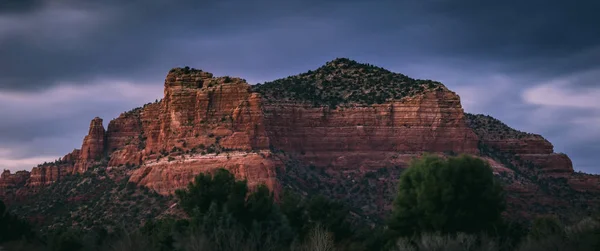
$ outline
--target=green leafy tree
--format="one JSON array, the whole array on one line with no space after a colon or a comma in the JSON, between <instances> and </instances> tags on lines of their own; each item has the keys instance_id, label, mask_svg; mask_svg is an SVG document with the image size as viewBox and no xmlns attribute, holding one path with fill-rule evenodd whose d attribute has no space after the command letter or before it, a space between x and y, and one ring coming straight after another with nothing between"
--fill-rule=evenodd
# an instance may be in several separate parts
<instances>
[{"instance_id":1,"label":"green leafy tree","mask_svg":"<svg viewBox=\"0 0 600 251\"><path fill-rule=\"evenodd\" d=\"M492 230L501 223L501 214L505 208L505 204L502 187L494 178L491 168L488 163L480 159L464 155L445 159L427 154L423 158L415 160L405 172L401 175L398 188L398 194L394 202L392 215L388 227L397 234L404 235L420 234L426 232L457 233L457 232L476 233Z\"/></svg>"}]
</instances>

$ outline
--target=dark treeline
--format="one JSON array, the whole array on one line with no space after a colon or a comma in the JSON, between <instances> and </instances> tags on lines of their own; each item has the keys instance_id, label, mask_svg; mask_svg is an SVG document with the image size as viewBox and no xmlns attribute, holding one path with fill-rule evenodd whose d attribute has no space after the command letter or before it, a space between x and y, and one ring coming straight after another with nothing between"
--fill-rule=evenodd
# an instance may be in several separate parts
<instances>
[{"instance_id":1,"label":"dark treeline","mask_svg":"<svg viewBox=\"0 0 600 251\"><path fill-rule=\"evenodd\" d=\"M146 222L142 228L132 232L117 230L109 232L101 228L86 230L59 228L43 234L34 235L30 227L23 221L8 213L4 205L0 202L0 245L9 250L48 250L55 251L102 250L126 251L135 250L153 251L240 250L329 250L409 250L418 251L441 250L516 250L523 251L546 250L600 250L600 219L596 217L587 217L577 223L566 226L554 216L541 217L526 225L508 221L501 217L505 207L504 191L494 177L489 164L479 159L466 156L452 157L447 159L431 156L426 156L413 162L400 178L397 197L386 226L363 226L349 221L350 211L344 204L319 196L305 197L285 189L280 198L280 202L276 202L272 193L265 185L250 190L246 182L236 180L232 174L222 168L213 174L201 174L185 189L176 192L180 208L190 217L156 219Z\"/></svg>"}]
</instances>

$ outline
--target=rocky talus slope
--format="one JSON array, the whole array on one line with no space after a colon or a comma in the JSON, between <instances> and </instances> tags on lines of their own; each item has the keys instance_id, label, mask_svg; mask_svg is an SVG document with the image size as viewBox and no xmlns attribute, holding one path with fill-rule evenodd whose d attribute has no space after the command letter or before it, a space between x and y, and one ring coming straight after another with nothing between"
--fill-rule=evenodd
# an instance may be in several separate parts
<instances>
[{"instance_id":1,"label":"rocky talus slope","mask_svg":"<svg viewBox=\"0 0 600 251\"><path fill-rule=\"evenodd\" d=\"M164 80L164 99L124 113L104 126L101 118L93 118L80 150L75 150L59 160L34 167L31 172L3 173L0 179L0 198L20 204L35 203L28 199L44 190L74 176L103 171L109 179L124 180L139 187L145 187L165 196L187 185L195 175L224 167L241 179L247 179L250 185L265 184L277 194L285 187L308 192L312 191L348 201L354 208L356 214L371 218L381 216L388 210L398 175L411 159L425 152L451 155L462 153L479 156L489 161L512 193L513 209L523 211L525 215L546 212L528 206L541 201L550 207L569 193L574 200L595 203L591 196L599 191L599 179L594 176L574 173L571 161L565 154L554 153L552 144L540 136L517 131L488 116L464 114L458 95L437 81L417 80L373 66L346 59L336 59L313 71L270 82L252 86L239 78L214 76L201 70L186 68L173 68Z\"/></svg>"}]
</instances>

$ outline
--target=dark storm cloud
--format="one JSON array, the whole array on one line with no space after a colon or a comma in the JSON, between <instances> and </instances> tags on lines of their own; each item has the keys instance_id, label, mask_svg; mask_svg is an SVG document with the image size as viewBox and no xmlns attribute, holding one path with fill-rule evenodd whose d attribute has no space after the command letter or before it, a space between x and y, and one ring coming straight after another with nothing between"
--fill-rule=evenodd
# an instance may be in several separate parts
<instances>
[{"instance_id":1,"label":"dark storm cloud","mask_svg":"<svg viewBox=\"0 0 600 251\"><path fill-rule=\"evenodd\" d=\"M0 35L0 77L0 89L34 89L55 85L57 80L82 82L94 75L128 77L150 74L152 78L185 60L209 64L216 59L201 58L206 53L215 52L211 48L199 46L183 48L177 44L189 38L218 37L241 33L256 32L276 26L280 23L287 24L292 31L303 25L289 20L297 18L303 22L313 19L326 25L333 22L341 22L339 37L312 49L318 51L327 48L332 55L336 48L333 44L343 42L345 46L337 48L339 56L350 54L369 59L374 55L404 57L440 56L479 59L485 59L501 69L518 71L524 68L557 74L571 70L579 70L600 58L595 55L584 56L578 60L566 63L561 58L594 48L600 41L600 35L595 26L600 20L595 14L600 4L594 1L499 1L490 2L470 0L460 1L298 1L98 1L60 1L56 4L46 4L44 9L33 7L41 4L36 1L25 1L27 8L37 10L13 18L15 22L30 22L58 31L47 36L42 34L25 35L18 28ZM282 59L277 53L262 54L271 64L264 62L262 70L277 66ZM285 49L290 50L295 46L307 50L283 37L270 37L270 43L277 46L276 42L286 43ZM64 23L60 22L61 16L43 15L43 10L67 11ZM80 23L69 21L69 15L78 15L79 10ZM235 56L219 50L222 60ZM293 64L304 59L284 57ZM60 19L44 25L44 20ZM319 39L307 34L306 40ZM233 46L243 46L243 40ZM16 11L26 7L12 7ZM539 61L547 62L541 67Z\"/></svg>"},{"instance_id":2,"label":"dark storm cloud","mask_svg":"<svg viewBox=\"0 0 600 251\"><path fill-rule=\"evenodd\" d=\"M5 13L18 13L29 12L37 9L41 7L42 7L42 0L2 0L4 1L0 1L0 14Z\"/></svg>"},{"instance_id":3,"label":"dark storm cloud","mask_svg":"<svg viewBox=\"0 0 600 251\"><path fill-rule=\"evenodd\" d=\"M600 42L600 34L596 28L600 18L597 14L600 9L600 1L563 1L555 0L551 1L539 0L517 1L487 1L463 0L461 1L436 1L428 8L441 17L451 21L449 27L455 28L455 38L445 43L449 48L460 48L457 52L471 53L476 52L481 56L500 57L510 56L518 58L529 57L545 58L555 56L568 56L597 46Z\"/></svg>"},{"instance_id":4,"label":"dark storm cloud","mask_svg":"<svg viewBox=\"0 0 600 251\"><path fill-rule=\"evenodd\" d=\"M33 23L45 29L52 29L57 31L45 36L46 31L40 31L40 34L23 34L37 27L24 26L22 29L16 28L0 34L0 54L4 56L0 61L0 89L31 89L42 88L57 84L56 80L69 81L81 81L95 75L129 77L159 71L161 75L169 68L192 56L198 56L197 60L210 62L201 56L213 50L201 46L182 48L180 44L182 40L209 38L260 30L294 17L301 17L310 19L312 15L327 15L319 12L319 8L325 5L315 1L289 1L282 5L272 5L273 1L129 1L106 1L98 3L91 1L67 1L35 12L12 18L15 23ZM222 59L236 56L227 54L227 51L220 51ZM50 19L58 19L45 24ZM44 10L51 13L44 15ZM64 17L55 15L63 13Z\"/></svg>"},{"instance_id":5,"label":"dark storm cloud","mask_svg":"<svg viewBox=\"0 0 600 251\"><path fill-rule=\"evenodd\" d=\"M169 38L175 38L194 30L189 27L194 27L205 32L210 33L210 23L193 21L189 15L193 8L181 8L179 14L174 8L177 4L166 5L155 1L145 5L138 1L118 5L116 1L103 2L99 5L89 1L84 1L48 7L44 10L52 13L45 14L43 10L25 15L20 18L14 18L15 22L30 23L43 29L55 29L46 36L44 30L37 34L24 34L38 27L25 26L22 30L17 28L5 35L0 52L3 57L0 63L2 67L0 74L2 78L1 87L7 89L27 89L48 87L57 84L56 81L82 81L99 74L106 75L139 75L143 68L162 63L158 61L162 53L168 53L177 47L169 42ZM199 9L195 13L198 17L205 16L210 17L210 13L205 9ZM44 25L50 19L58 19ZM66 17L56 16L64 13ZM73 20L69 20L69 15L73 16ZM0 32L0 43L3 36ZM67 19L61 23L61 18ZM167 64L174 62L163 62Z\"/></svg>"},{"instance_id":6,"label":"dark storm cloud","mask_svg":"<svg viewBox=\"0 0 600 251\"><path fill-rule=\"evenodd\" d=\"M90 119L97 115L105 118L105 124L119 113L160 97L160 85L169 68L187 65L213 72L218 75L233 75L260 82L306 71L336 57L346 57L378 65L416 77L440 80L459 93L467 110L490 114L519 129L544 134L558 149L572 155L576 164L587 165L599 159L589 151L581 151L587 143L600 145L600 136L590 136L585 141L564 132L596 133L593 128L583 129L573 122L597 115L598 108L577 106L545 100L538 87L545 85L556 88L573 100L589 99L600 78L600 32L597 27L600 22L600 2L587 0L580 1L540 0L516 1L436 0L410 1L375 0L297 0L217 1L177 0L104 0L11 1L0 0L0 116L7 119L0 123L0 151L11 147L11 157L39 157L41 153L59 156L80 145ZM110 91L101 87L112 81L126 82L136 92L149 89L153 91L131 97L118 90L123 83L113 84ZM571 94L570 90L588 90L589 94ZM60 137L70 140L62 140L49 151L48 147ZM19 94L28 94L20 99L6 99ZM525 97L521 94L532 88L536 91Z\"/></svg>"},{"instance_id":7,"label":"dark storm cloud","mask_svg":"<svg viewBox=\"0 0 600 251\"><path fill-rule=\"evenodd\" d=\"M485 62L487 68L515 73L520 72L536 73L547 77L560 75L593 68L600 64L600 31L597 27L600 22L600 2L589 0L580 1L542 0L514 1L488 1L466 0L455 1L445 0L434 0L412 5L414 15L410 15L409 26L417 25L417 29L409 33L402 29L396 29L390 24L385 26L391 37L403 38L403 41L412 40L409 46L416 46L420 52L425 46L429 55L470 62L477 61ZM390 8L387 14L377 18L383 18L393 14L394 9ZM410 38L415 36L419 41Z\"/></svg>"}]
</instances>

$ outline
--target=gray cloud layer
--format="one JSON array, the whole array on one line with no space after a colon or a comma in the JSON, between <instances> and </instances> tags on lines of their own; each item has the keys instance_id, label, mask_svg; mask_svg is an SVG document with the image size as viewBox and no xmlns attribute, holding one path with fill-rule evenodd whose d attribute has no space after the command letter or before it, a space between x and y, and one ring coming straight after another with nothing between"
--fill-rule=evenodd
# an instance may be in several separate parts
<instances>
[{"instance_id":1,"label":"gray cloud layer","mask_svg":"<svg viewBox=\"0 0 600 251\"><path fill-rule=\"evenodd\" d=\"M30 0L0 1L0 117L5 118L0 124L0 167L23 168L40 159L57 157L79 146L90 119L98 115L108 120L121 112L161 97L161 82L170 67L189 65L219 74L237 75L255 82L262 82L312 69L335 57L349 57L417 77L440 80L460 94L467 111L490 114L521 130L540 133L551 140L559 151L564 151L572 157L578 170L600 173L596 154L600 148L600 105L592 100L600 100L600 34L598 30L600 3L596 1L490 1L460 0L390 1L386 0L282 1L269 0L247 1L136 0L124 1L61 0L57 1ZM560 98L549 98L555 94Z\"/></svg>"}]
</instances>

